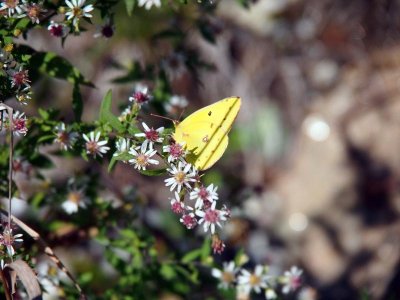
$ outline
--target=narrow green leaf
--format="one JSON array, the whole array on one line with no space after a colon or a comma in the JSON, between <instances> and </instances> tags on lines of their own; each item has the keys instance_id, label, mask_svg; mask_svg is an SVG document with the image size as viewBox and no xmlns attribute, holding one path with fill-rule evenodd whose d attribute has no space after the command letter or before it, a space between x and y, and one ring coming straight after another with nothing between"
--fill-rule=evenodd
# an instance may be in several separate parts
<instances>
[{"instance_id":1,"label":"narrow green leaf","mask_svg":"<svg viewBox=\"0 0 400 300\"><path fill-rule=\"evenodd\" d=\"M139 172L144 175L149 176L157 176L164 175L166 173L166 169L164 167L163 169L147 170L140 170Z\"/></svg>"},{"instance_id":2,"label":"narrow green leaf","mask_svg":"<svg viewBox=\"0 0 400 300\"><path fill-rule=\"evenodd\" d=\"M59 56L55 53L51 52L38 52L33 55L30 61L30 67L33 69L38 69L42 72L52 77L63 79L77 85L77 83L89 86L94 87L93 83L92 83L85 78L77 68L72 65L69 61L64 58Z\"/></svg>"},{"instance_id":3,"label":"narrow green leaf","mask_svg":"<svg viewBox=\"0 0 400 300\"><path fill-rule=\"evenodd\" d=\"M103 99L100 109L100 114L99 118L100 122L110 124L113 128L119 132L122 132L126 129L123 125L115 115L111 113L111 108L112 94L111 90L109 90Z\"/></svg>"},{"instance_id":4,"label":"narrow green leaf","mask_svg":"<svg viewBox=\"0 0 400 300\"><path fill-rule=\"evenodd\" d=\"M135 5L136 4L136 0L125 0L126 7L128 16L131 16Z\"/></svg>"},{"instance_id":5,"label":"narrow green leaf","mask_svg":"<svg viewBox=\"0 0 400 300\"><path fill-rule=\"evenodd\" d=\"M202 250L200 249L196 249L189 252L185 255L182 257L181 262L184 263L188 263L193 261L201 257L202 253Z\"/></svg>"}]
</instances>

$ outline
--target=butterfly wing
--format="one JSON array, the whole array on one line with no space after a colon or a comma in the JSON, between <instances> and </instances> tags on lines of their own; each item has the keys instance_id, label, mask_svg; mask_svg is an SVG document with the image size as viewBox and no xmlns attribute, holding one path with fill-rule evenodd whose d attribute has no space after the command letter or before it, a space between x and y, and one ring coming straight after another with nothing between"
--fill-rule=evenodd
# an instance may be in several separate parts
<instances>
[{"instance_id":1,"label":"butterfly wing","mask_svg":"<svg viewBox=\"0 0 400 300\"><path fill-rule=\"evenodd\" d=\"M174 134L174 139L180 143L185 143L187 149L192 151L195 156L192 160L196 167L202 171L212 166L222 156L226 149L228 144L228 134L237 115L241 104L241 99L238 97L231 97L219 101L203 108L190 115L177 125Z\"/></svg>"}]
</instances>

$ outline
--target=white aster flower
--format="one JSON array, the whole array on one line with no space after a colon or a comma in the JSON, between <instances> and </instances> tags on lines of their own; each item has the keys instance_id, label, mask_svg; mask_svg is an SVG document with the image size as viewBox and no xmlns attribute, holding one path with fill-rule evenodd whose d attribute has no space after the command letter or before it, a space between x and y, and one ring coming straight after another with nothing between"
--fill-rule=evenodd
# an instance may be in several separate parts
<instances>
[{"instance_id":1,"label":"white aster flower","mask_svg":"<svg viewBox=\"0 0 400 300\"><path fill-rule=\"evenodd\" d=\"M0 234L0 244L6 247L7 248L7 252L9 255L10 256L14 256L15 252L13 245L17 242L23 242L22 236L24 236L22 234L18 234L14 235L11 228L7 226L6 226L2 234Z\"/></svg>"},{"instance_id":2,"label":"white aster flower","mask_svg":"<svg viewBox=\"0 0 400 300\"><path fill-rule=\"evenodd\" d=\"M188 104L188 100L183 96L173 95L165 105L165 108L167 112L171 114L175 114L179 112L185 108Z\"/></svg>"},{"instance_id":3,"label":"white aster flower","mask_svg":"<svg viewBox=\"0 0 400 300\"><path fill-rule=\"evenodd\" d=\"M108 146L104 146L107 144L107 140L99 141L100 137L100 131L99 133L98 131L96 135L94 131L93 131L89 133L89 136L83 133L83 137L86 142L86 153L91 155L95 157L98 155L102 158L103 154L107 153L110 148Z\"/></svg>"},{"instance_id":4,"label":"white aster flower","mask_svg":"<svg viewBox=\"0 0 400 300\"><path fill-rule=\"evenodd\" d=\"M177 214L182 214L185 210L185 206L178 192L175 191L174 195L176 196L174 198L170 198L171 208L172 211Z\"/></svg>"},{"instance_id":5,"label":"white aster flower","mask_svg":"<svg viewBox=\"0 0 400 300\"><path fill-rule=\"evenodd\" d=\"M238 284L242 286L244 290L246 290L249 294L253 289L256 293L260 293L262 288L263 289L267 288L268 281L269 277L265 273L265 268L261 265L257 265L255 268L253 274L248 271L244 269L241 270L241 275L238 276Z\"/></svg>"},{"instance_id":6,"label":"white aster flower","mask_svg":"<svg viewBox=\"0 0 400 300\"><path fill-rule=\"evenodd\" d=\"M68 20L72 20L75 27L76 26L77 26L80 19L83 17L91 18L93 16L89 13L94 10L94 8L91 4L84 6L86 0L74 0L68 1L70 0L65 0L66 5L68 6L68 10L65 14Z\"/></svg>"},{"instance_id":7,"label":"white aster flower","mask_svg":"<svg viewBox=\"0 0 400 300\"><path fill-rule=\"evenodd\" d=\"M172 176L172 177L165 180L164 179L165 183L166 186L170 186L170 190L173 191L176 187L178 193L181 191L183 186L185 186L190 189L191 188L190 183L190 182L194 182L196 181L195 177L197 176L197 173L194 167L190 164L186 164L181 161L177 165L179 166L171 165L171 168L167 169L167 170Z\"/></svg>"},{"instance_id":8,"label":"white aster flower","mask_svg":"<svg viewBox=\"0 0 400 300\"><path fill-rule=\"evenodd\" d=\"M52 20L51 19L50 23L47 28L51 35L61 38L66 36L68 34L69 30L69 28L63 23L58 23Z\"/></svg>"},{"instance_id":9,"label":"white aster flower","mask_svg":"<svg viewBox=\"0 0 400 300\"><path fill-rule=\"evenodd\" d=\"M152 8L152 6L161 7L161 0L139 0L138 2L138 6L141 7L143 7L144 6L146 10L148 10Z\"/></svg>"},{"instance_id":10,"label":"white aster flower","mask_svg":"<svg viewBox=\"0 0 400 300\"><path fill-rule=\"evenodd\" d=\"M130 148L130 140L127 138L120 138L115 142L116 149L115 154L114 152L113 156L117 156L122 154L128 152Z\"/></svg>"},{"instance_id":11,"label":"white aster flower","mask_svg":"<svg viewBox=\"0 0 400 300\"><path fill-rule=\"evenodd\" d=\"M236 262L232 261L228 263L226 262L223 263L223 270L222 270L215 268L212 269L212 276L219 279L220 281L219 285L217 286L220 288L227 289L232 286L235 280L236 273L238 272L238 268L235 267L235 263Z\"/></svg>"},{"instance_id":12,"label":"white aster flower","mask_svg":"<svg viewBox=\"0 0 400 300\"><path fill-rule=\"evenodd\" d=\"M56 137L54 141L60 145L61 149L62 149L66 151L72 148L72 144L77 140L78 134L75 132L69 132L67 131L65 123L59 123L55 128L55 133Z\"/></svg>"},{"instance_id":13,"label":"white aster flower","mask_svg":"<svg viewBox=\"0 0 400 300\"><path fill-rule=\"evenodd\" d=\"M184 74L186 70L186 66L185 62L186 60L186 56L182 53L173 53L161 61L161 66L164 70L170 80L173 80L179 78Z\"/></svg>"},{"instance_id":14,"label":"white aster flower","mask_svg":"<svg viewBox=\"0 0 400 300\"><path fill-rule=\"evenodd\" d=\"M195 216L194 213L184 213L180 219L180 222L188 229L192 229L197 225L197 221Z\"/></svg>"},{"instance_id":15,"label":"white aster flower","mask_svg":"<svg viewBox=\"0 0 400 300\"><path fill-rule=\"evenodd\" d=\"M124 121L126 121L127 117L132 113L132 108L133 107L129 106L127 107L123 110L118 118L121 122Z\"/></svg>"},{"instance_id":16,"label":"white aster flower","mask_svg":"<svg viewBox=\"0 0 400 300\"><path fill-rule=\"evenodd\" d=\"M84 208L86 208L88 200L85 196L83 190L72 189L69 193L68 192L67 198L61 205L64 210L69 214L75 213L78 211L79 207Z\"/></svg>"},{"instance_id":17,"label":"white aster flower","mask_svg":"<svg viewBox=\"0 0 400 300\"><path fill-rule=\"evenodd\" d=\"M202 208L205 202L213 203L214 201L218 200L218 196L217 191L216 193L218 187L213 185L214 184L210 184L206 189L204 186L194 188L194 190L190 192L190 199L192 200L196 200L195 207L196 208Z\"/></svg>"},{"instance_id":18,"label":"white aster flower","mask_svg":"<svg viewBox=\"0 0 400 300\"><path fill-rule=\"evenodd\" d=\"M271 288L267 288L265 291L265 296L267 300L272 300L277 299L277 295L275 291L276 290L274 290Z\"/></svg>"},{"instance_id":19,"label":"white aster flower","mask_svg":"<svg viewBox=\"0 0 400 300\"><path fill-rule=\"evenodd\" d=\"M134 91L132 95L128 100L131 102L135 103L140 106L145 103L151 100L153 97L150 92L148 87L145 85L139 83L139 84L136 85Z\"/></svg>"},{"instance_id":20,"label":"white aster flower","mask_svg":"<svg viewBox=\"0 0 400 300\"><path fill-rule=\"evenodd\" d=\"M28 70L25 70L21 64L20 66L14 69L7 70L7 73L11 81L11 85L12 87L16 87L20 89L26 87L30 87L30 82L31 82L28 75Z\"/></svg>"},{"instance_id":21,"label":"white aster flower","mask_svg":"<svg viewBox=\"0 0 400 300\"><path fill-rule=\"evenodd\" d=\"M43 288L43 292L47 296L52 299L57 299L59 295L59 291L60 279L62 274L59 268L55 265L46 260L41 260L35 267L37 274L37 278Z\"/></svg>"},{"instance_id":22,"label":"white aster flower","mask_svg":"<svg viewBox=\"0 0 400 300\"><path fill-rule=\"evenodd\" d=\"M282 288L282 293L287 294L295 290L300 287L301 283L301 276L303 272L304 271L300 269L296 266L292 266L290 270L289 271L285 271L282 279L281 280L284 285Z\"/></svg>"},{"instance_id":23,"label":"white aster flower","mask_svg":"<svg viewBox=\"0 0 400 300\"><path fill-rule=\"evenodd\" d=\"M25 16L26 7L25 6L23 2L24 1L16 0L5 0L7 1L2 1L2 3L0 3L0 10L7 10L7 16L10 17L21 18Z\"/></svg>"},{"instance_id":24,"label":"white aster flower","mask_svg":"<svg viewBox=\"0 0 400 300\"><path fill-rule=\"evenodd\" d=\"M27 119L24 113L23 112L15 111L15 112L13 115L12 125L11 127L13 131L14 134L18 136L23 135L25 136L26 135L28 130L27 127Z\"/></svg>"},{"instance_id":25,"label":"white aster flower","mask_svg":"<svg viewBox=\"0 0 400 300\"><path fill-rule=\"evenodd\" d=\"M140 152L138 152L139 148L139 147L135 148L131 148L129 152L131 154L135 157L129 160L130 164L134 164L134 168L140 170L146 170L147 167L152 164L153 165L158 165L159 161L151 158L156 154L157 151L151 148L148 151L146 145L143 143L140 148Z\"/></svg>"},{"instance_id":26,"label":"white aster flower","mask_svg":"<svg viewBox=\"0 0 400 300\"><path fill-rule=\"evenodd\" d=\"M144 140L143 144L146 149L148 144L150 149L153 149L153 144L156 143L162 143L164 138L160 135L164 132L164 127L161 127L157 129L149 128L149 126L144 122L142 122L142 126L143 126L145 131L142 133L135 134L136 137L145 137L145 142Z\"/></svg>"},{"instance_id":27,"label":"white aster flower","mask_svg":"<svg viewBox=\"0 0 400 300\"><path fill-rule=\"evenodd\" d=\"M227 220L227 212L223 210L219 210L215 209L216 205L216 204L215 200L208 209L202 210L196 210L196 215L200 217L200 220L197 222L200 224L205 223L203 224L204 232L207 232L210 228L211 234L215 234L215 226L217 225L222 228L221 222Z\"/></svg>"},{"instance_id":28,"label":"white aster flower","mask_svg":"<svg viewBox=\"0 0 400 300\"><path fill-rule=\"evenodd\" d=\"M29 3L26 7L26 14L32 22L33 23L39 24L40 22L40 18L47 10L43 8L43 7L42 3Z\"/></svg>"},{"instance_id":29,"label":"white aster flower","mask_svg":"<svg viewBox=\"0 0 400 300\"><path fill-rule=\"evenodd\" d=\"M184 144L178 143L172 143L172 144L164 146L163 148L163 152L169 153L167 160L170 164L171 163L178 160L183 161L188 152L187 151L184 146Z\"/></svg>"}]
</instances>

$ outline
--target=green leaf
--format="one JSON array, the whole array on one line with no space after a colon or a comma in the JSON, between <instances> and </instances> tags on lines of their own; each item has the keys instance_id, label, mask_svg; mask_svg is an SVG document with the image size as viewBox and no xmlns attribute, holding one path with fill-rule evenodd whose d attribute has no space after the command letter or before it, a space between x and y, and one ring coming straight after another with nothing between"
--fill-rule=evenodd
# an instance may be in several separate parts
<instances>
[{"instance_id":1,"label":"green leaf","mask_svg":"<svg viewBox=\"0 0 400 300\"><path fill-rule=\"evenodd\" d=\"M139 128L133 125L131 123L128 129L128 133L132 135L134 135L138 133L140 133L142 132L138 129Z\"/></svg>"},{"instance_id":2,"label":"green leaf","mask_svg":"<svg viewBox=\"0 0 400 300\"><path fill-rule=\"evenodd\" d=\"M55 135L54 134L52 135L43 135L38 138L37 143L40 144L47 142L52 141L55 139Z\"/></svg>"},{"instance_id":3,"label":"green leaf","mask_svg":"<svg viewBox=\"0 0 400 300\"><path fill-rule=\"evenodd\" d=\"M157 176L164 175L166 172L166 168L162 168L164 169L147 170L140 170L139 172L144 175L149 176Z\"/></svg>"},{"instance_id":4,"label":"green leaf","mask_svg":"<svg viewBox=\"0 0 400 300\"><path fill-rule=\"evenodd\" d=\"M51 52L38 52L33 55L30 61L30 67L33 69L38 69L42 72L52 77L66 80L74 84L81 84L89 86L94 87L93 83L92 83L85 78L77 68L72 65L69 61L64 58L59 56L55 53Z\"/></svg>"},{"instance_id":5,"label":"green leaf","mask_svg":"<svg viewBox=\"0 0 400 300\"><path fill-rule=\"evenodd\" d=\"M193 261L201 257L202 253L202 249L196 249L189 252L185 255L182 257L181 262L184 263L188 263Z\"/></svg>"},{"instance_id":6,"label":"green leaf","mask_svg":"<svg viewBox=\"0 0 400 300\"><path fill-rule=\"evenodd\" d=\"M83 112L83 102L80 90L79 84L77 83L75 83L73 88L72 103L72 107L76 121L81 121L81 117Z\"/></svg>"},{"instance_id":7,"label":"green leaf","mask_svg":"<svg viewBox=\"0 0 400 300\"><path fill-rule=\"evenodd\" d=\"M127 152L125 153L121 153L121 154L117 156L113 156L109 164L108 168L108 172L110 172L118 160L119 161L125 161L129 160L133 158L133 155L132 155Z\"/></svg>"},{"instance_id":8,"label":"green leaf","mask_svg":"<svg viewBox=\"0 0 400 300\"><path fill-rule=\"evenodd\" d=\"M176 277L176 272L172 266L168 264L162 264L161 268L160 273L165 279L170 280Z\"/></svg>"},{"instance_id":9,"label":"green leaf","mask_svg":"<svg viewBox=\"0 0 400 300\"><path fill-rule=\"evenodd\" d=\"M112 93L110 89L105 96L101 104L100 110L100 114L99 118L100 122L109 124L115 129L119 132L124 132L125 128L123 125L115 115L111 113L111 109Z\"/></svg>"},{"instance_id":10,"label":"green leaf","mask_svg":"<svg viewBox=\"0 0 400 300\"><path fill-rule=\"evenodd\" d=\"M127 12L128 15L131 16L135 5L136 4L136 0L125 0L125 1Z\"/></svg>"}]
</instances>

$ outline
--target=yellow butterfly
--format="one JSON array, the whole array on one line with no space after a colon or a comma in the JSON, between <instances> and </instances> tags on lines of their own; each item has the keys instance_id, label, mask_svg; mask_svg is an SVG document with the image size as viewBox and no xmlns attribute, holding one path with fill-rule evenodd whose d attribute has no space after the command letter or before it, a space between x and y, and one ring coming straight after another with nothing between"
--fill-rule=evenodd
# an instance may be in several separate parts
<instances>
[{"instance_id":1,"label":"yellow butterfly","mask_svg":"<svg viewBox=\"0 0 400 300\"><path fill-rule=\"evenodd\" d=\"M219 101L196 111L175 126L175 130L173 137L175 141L185 145L186 149L192 151L194 157L189 157L188 161L192 163L199 170L204 170L210 168L214 163L218 161L225 151L228 145L228 134L239 111L241 104L241 98L233 96Z\"/></svg>"}]
</instances>

